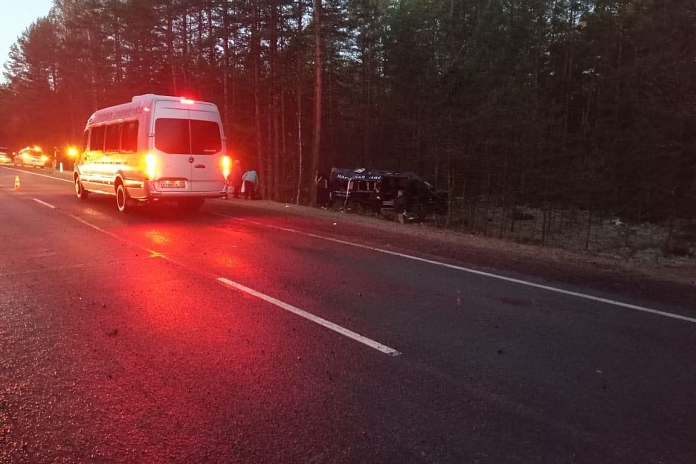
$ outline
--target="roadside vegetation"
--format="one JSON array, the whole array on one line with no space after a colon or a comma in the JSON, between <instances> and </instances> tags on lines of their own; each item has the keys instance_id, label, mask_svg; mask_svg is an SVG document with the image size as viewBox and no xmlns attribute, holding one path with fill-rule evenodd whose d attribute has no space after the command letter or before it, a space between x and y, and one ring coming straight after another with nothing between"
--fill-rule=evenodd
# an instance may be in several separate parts
<instances>
[{"instance_id":1,"label":"roadside vegetation","mask_svg":"<svg viewBox=\"0 0 696 464\"><path fill-rule=\"evenodd\" d=\"M463 234L512 241L517 243L590 253L610 259L637 265L659 265L691 269L691 273L696 277L696 221L683 219L677 220L671 225L646 222L626 222L619 217L593 216L582 210L544 210L527 207L519 207L512 211L479 202L476 206L470 201L466 203L460 199L452 214L449 224L447 216L432 215L413 223L422 231L429 229L445 229ZM378 217L388 221L396 221L395 213L388 211L378 215L361 210L358 214ZM338 207L334 210L348 213L357 213L349 208Z\"/></svg>"},{"instance_id":2,"label":"roadside vegetation","mask_svg":"<svg viewBox=\"0 0 696 464\"><path fill-rule=\"evenodd\" d=\"M264 0L250 3L238 0L134 0L108 1L56 0L52 13L30 25L16 43L5 65L6 84L0 86L0 145L78 146L85 121L94 110L146 93L182 95L214 102L222 109L230 154L260 172L263 198L313 204L315 173L336 166L413 171L448 193L448 214L434 221L438 226L527 242L599 251L614 248L626 254L649 254L652 258L693 256L696 209L696 3L690 0L534 0L505 2L461 0L310 1Z\"/></svg>"}]
</instances>

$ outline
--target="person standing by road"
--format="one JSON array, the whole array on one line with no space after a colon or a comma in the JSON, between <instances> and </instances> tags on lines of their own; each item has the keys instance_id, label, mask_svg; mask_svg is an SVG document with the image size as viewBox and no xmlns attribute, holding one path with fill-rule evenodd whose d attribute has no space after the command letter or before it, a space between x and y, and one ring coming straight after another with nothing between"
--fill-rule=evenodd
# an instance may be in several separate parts
<instances>
[{"instance_id":1,"label":"person standing by road","mask_svg":"<svg viewBox=\"0 0 696 464\"><path fill-rule=\"evenodd\" d=\"M244 173L243 178L243 188L245 199L254 199L254 195L256 187L259 181L258 176L255 170L251 170Z\"/></svg>"},{"instance_id":2,"label":"person standing by road","mask_svg":"<svg viewBox=\"0 0 696 464\"><path fill-rule=\"evenodd\" d=\"M382 199L381 186L378 184L376 184L370 195L369 201L370 205L369 205L371 210L378 215L382 214L381 213L382 205Z\"/></svg>"},{"instance_id":3,"label":"person standing by road","mask_svg":"<svg viewBox=\"0 0 696 464\"><path fill-rule=\"evenodd\" d=\"M57 165L58 152L58 148L54 146L53 149L53 154L51 166L51 173L53 173L56 171Z\"/></svg>"},{"instance_id":4,"label":"person standing by road","mask_svg":"<svg viewBox=\"0 0 696 464\"><path fill-rule=\"evenodd\" d=\"M406 199L404 195L404 189L398 189L397 196L394 201L394 210L397 215L397 219L399 223L405 223L404 215L406 208Z\"/></svg>"},{"instance_id":5,"label":"person standing by road","mask_svg":"<svg viewBox=\"0 0 696 464\"><path fill-rule=\"evenodd\" d=\"M317 202L319 206L326 206L330 203L329 184L328 178L324 173L319 172L316 178L317 198Z\"/></svg>"},{"instance_id":6,"label":"person standing by road","mask_svg":"<svg viewBox=\"0 0 696 464\"><path fill-rule=\"evenodd\" d=\"M229 184L233 190L233 194L234 198L238 198L242 187L243 178L241 165L239 160L235 160L229 177Z\"/></svg>"}]
</instances>

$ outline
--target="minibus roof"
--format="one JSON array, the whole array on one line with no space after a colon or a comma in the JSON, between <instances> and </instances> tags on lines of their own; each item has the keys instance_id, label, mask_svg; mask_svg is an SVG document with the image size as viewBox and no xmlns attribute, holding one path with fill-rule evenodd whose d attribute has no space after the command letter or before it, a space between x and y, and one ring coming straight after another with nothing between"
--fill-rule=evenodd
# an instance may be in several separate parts
<instances>
[{"instance_id":1,"label":"minibus roof","mask_svg":"<svg viewBox=\"0 0 696 464\"><path fill-rule=\"evenodd\" d=\"M160 101L172 102L182 105L197 105L207 107L214 107L217 112L217 107L213 103L200 101L196 101L183 97L170 96L151 94L145 94L132 97L131 102L100 109L93 113L88 120L88 126L91 124L98 124L106 122L129 118L141 113L144 107L146 112L153 107L155 102Z\"/></svg>"}]
</instances>

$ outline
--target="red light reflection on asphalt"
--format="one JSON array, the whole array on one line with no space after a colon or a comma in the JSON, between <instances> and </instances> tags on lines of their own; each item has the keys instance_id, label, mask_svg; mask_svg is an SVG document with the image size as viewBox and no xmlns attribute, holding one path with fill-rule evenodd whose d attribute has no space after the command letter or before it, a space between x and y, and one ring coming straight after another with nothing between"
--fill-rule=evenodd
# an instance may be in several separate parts
<instances>
[{"instance_id":1,"label":"red light reflection on asphalt","mask_svg":"<svg viewBox=\"0 0 696 464\"><path fill-rule=\"evenodd\" d=\"M144 232L145 234L151 242L157 245L163 245L170 244L171 242L170 236L166 233L158 230L152 230Z\"/></svg>"},{"instance_id":2,"label":"red light reflection on asphalt","mask_svg":"<svg viewBox=\"0 0 696 464\"><path fill-rule=\"evenodd\" d=\"M215 265L225 268L233 268L237 269L242 267L242 266L238 257L232 255L220 253L214 257Z\"/></svg>"},{"instance_id":3,"label":"red light reflection on asphalt","mask_svg":"<svg viewBox=\"0 0 696 464\"><path fill-rule=\"evenodd\" d=\"M277 410L308 411L317 404L330 404L340 395L334 382L321 382L300 360L300 355L313 349L315 342L294 329L299 323L268 323L292 319L254 297L224 287L209 277L218 273L243 280L264 274L265 270L249 251L259 246L258 237L233 230L226 234L206 223L162 221L129 225L107 230L135 246L112 245L120 258L113 274L96 276L90 298L105 304L86 318L83 311L66 311L64 316L79 337L70 337L57 348L70 347L56 359L69 359L78 369L76 389L89 407L55 414L85 435L84 442L100 452L96 459L106 462L139 462L178 461L182 462L233 461L241 449L237 442L253 443ZM284 426L269 432L269 447L280 450L288 435ZM172 259L151 258L150 248ZM56 441L63 435L47 433L42 445L57 436ZM288 424L293 429L301 426L302 418Z\"/></svg>"},{"instance_id":4,"label":"red light reflection on asphalt","mask_svg":"<svg viewBox=\"0 0 696 464\"><path fill-rule=\"evenodd\" d=\"M188 263L194 268L199 267L210 273L224 272L232 269L236 277L252 274L254 267L244 256L237 253L236 244L249 238L226 235L224 241L220 242L219 233L203 224L173 224L148 224L132 225L118 231L119 235L128 237L142 247L150 250L149 259L129 268L121 275L122 287L128 289L126 297L132 301L131 316L153 333L168 337L203 338L210 342L219 338L226 339L239 328L236 320L212 323L209 319L229 316L224 305L209 307L202 304L199 276L173 263ZM242 298L239 294L227 292L223 293L232 300ZM223 332L218 329L226 324L228 329ZM209 245L216 242L216 246Z\"/></svg>"}]
</instances>

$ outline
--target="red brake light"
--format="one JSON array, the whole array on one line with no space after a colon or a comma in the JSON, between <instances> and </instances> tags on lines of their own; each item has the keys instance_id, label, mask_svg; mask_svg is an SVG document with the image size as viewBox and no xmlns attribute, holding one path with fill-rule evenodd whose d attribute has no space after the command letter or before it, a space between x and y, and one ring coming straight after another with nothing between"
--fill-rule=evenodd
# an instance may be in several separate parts
<instances>
[{"instance_id":1,"label":"red brake light","mask_svg":"<svg viewBox=\"0 0 696 464\"><path fill-rule=\"evenodd\" d=\"M157 159L154 154L150 153L145 155L144 159L146 167L145 171L150 180L154 178L156 171L157 163Z\"/></svg>"},{"instance_id":2,"label":"red brake light","mask_svg":"<svg viewBox=\"0 0 696 464\"><path fill-rule=\"evenodd\" d=\"M226 155L222 157L221 162L221 166L224 178L226 179L229 177L231 170L231 158Z\"/></svg>"}]
</instances>

